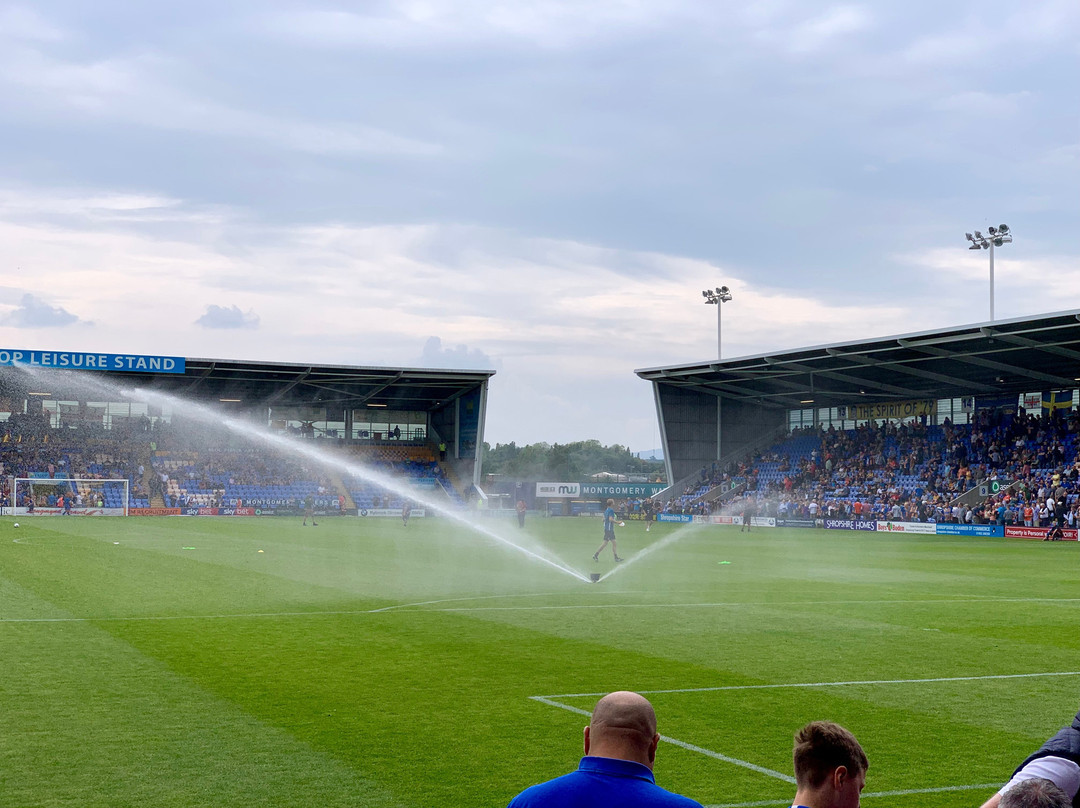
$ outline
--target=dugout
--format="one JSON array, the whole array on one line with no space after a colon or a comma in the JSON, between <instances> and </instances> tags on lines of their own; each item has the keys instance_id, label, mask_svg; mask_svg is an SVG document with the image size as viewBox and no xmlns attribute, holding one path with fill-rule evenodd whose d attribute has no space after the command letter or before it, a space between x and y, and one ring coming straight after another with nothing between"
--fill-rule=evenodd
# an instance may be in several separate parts
<instances>
[{"instance_id":1,"label":"dugout","mask_svg":"<svg viewBox=\"0 0 1080 808\"><path fill-rule=\"evenodd\" d=\"M944 329L802 348L736 358L636 370L637 375L652 385L668 477L675 487L697 477L703 467L722 465L780 441L791 429L821 425L849 429L867 421L925 417L938 424L947 417L964 424L973 408L989 406L1014 407L1050 396L1051 406L1072 405L1080 378L1080 309L1025 318L987 322Z\"/></svg>"},{"instance_id":2,"label":"dugout","mask_svg":"<svg viewBox=\"0 0 1080 808\"><path fill-rule=\"evenodd\" d=\"M489 380L495 371L402 368L263 362L121 354L0 349L0 429L10 419L38 419L50 429L99 430L106 434L152 429L157 421L171 417L166 407L139 401L138 392L146 389L193 401L271 428L310 438L352 444L432 446L454 478L467 486L478 481Z\"/></svg>"}]
</instances>

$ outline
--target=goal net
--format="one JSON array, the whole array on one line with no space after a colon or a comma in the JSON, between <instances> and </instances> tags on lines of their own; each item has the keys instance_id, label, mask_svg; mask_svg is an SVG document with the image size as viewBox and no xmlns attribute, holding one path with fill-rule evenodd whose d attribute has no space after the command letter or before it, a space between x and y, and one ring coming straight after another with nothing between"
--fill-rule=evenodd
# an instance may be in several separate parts
<instances>
[{"instance_id":1,"label":"goal net","mask_svg":"<svg viewBox=\"0 0 1080 808\"><path fill-rule=\"evenodd\" d=\"M11 506L15 515L25 515L124 516L128 515L130 495L130 481L125 479L53 478L15 478L13 482Z\"/></svg>"}]
</instances>

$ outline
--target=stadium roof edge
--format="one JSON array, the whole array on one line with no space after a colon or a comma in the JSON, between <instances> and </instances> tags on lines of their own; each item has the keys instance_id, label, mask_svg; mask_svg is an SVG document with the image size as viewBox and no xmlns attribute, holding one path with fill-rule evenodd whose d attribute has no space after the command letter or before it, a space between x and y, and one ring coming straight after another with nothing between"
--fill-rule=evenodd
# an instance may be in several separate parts
<instances>
[{"instance_id":1,"label":"stadium roof edge","mask_svg":"<svg viewBox=\"0 0 1080 808\"><path fill-rule=\"evenodd\" d=\"M1070 310L1031 317L989 321L898 335L877 337L724 359L640 369L634 372L645 380L695 389L724 398L754 400L763 405L801 408L811 404L816 407L909 398L997 395L1080 386L1080 310Z\"/></svg>"},{"instance_id":2,"label":"stadium roof edge","mask_svg":"<svg viewBox=\"0 0 1080 808\"><path fill-rule=\"evenodd\" d=\"M270 362L186 357L183 372L136 371L123 369L80 370L56 369L55 373L90 373L105 379L122 380L126 386L205 400L233 402L243 406L270 406L281 408L297 406L360 407L386 407L394 410L435 411L472 392L484 389L496 371L337 365L296 362ZM18 368L0 368L2 374Z\"/></svg>"},{"instance_id":3,"label":"stadium roof edge","mask_svg":"<svg viewBox=\"0 0 1080 808\"><path fill-rule=\"evenodd\" d=\"M240 365L252 367L263 367L276 370L295 368L328 369L353 371L431 374L448 374L458 376L471 374L488 378L496 374L497 370L477 369L428 368L366 365L339 365L304 362L278 362L255 360L236 360L202 357L187 357L186 362L190 363L224 365Z\"/></svg>"},{"instance_id":4,"label":"stadium roof edge","mask_svg":"<svg viewBox=\"0 0 1080 808\"><path fill-rule=\"evenodd\" d=\"M712 359L695 362L657 366L635 369L634 373L638 375L666 370L678 370L691 367L720 366L726 363L802 352L831 349L836 350L854 345L875 343L898 340L911 340L924 337L1018 324L1023 324L1052 318L1073 317L1080 323L1080 309L1074 309L1040 315L1035 318L1028 317L980 322L939 329L934 329L895 335L888 335L844 342L828 343L796 348L790 348L762 354L751 354L723 359Z\"/></svg>"}]
</instances>

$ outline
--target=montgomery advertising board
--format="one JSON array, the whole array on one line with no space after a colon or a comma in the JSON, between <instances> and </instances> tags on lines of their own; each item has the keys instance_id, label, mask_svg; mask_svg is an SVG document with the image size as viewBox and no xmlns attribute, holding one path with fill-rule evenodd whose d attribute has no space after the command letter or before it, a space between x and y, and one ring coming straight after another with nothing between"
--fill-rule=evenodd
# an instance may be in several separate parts
<instances>
[{"instance_id":1,"label":"montgomery advertising board","mask_svg":"<svg viewBox=\"0 0 1080 808\"><path fill-rule=\"evenodd\" d=\"M539 498L554 498L577 497L580 495L580 484L575 482L537 482L535 496Z\"/></svg>"},{"instance_id":2,"label":"montgomery advertising board","mask_svg":"<svg viewBox=\"0 0 1080 808\"><path fill-rule=\"evenodd\" d=\"M584 497L613 498L639 498L650 497L668 488L667 484L649 483L588 483L584 482L579 484L580 495Z\"/></svg>"},{"instance_id":3,"label":"montgomery advertising board","mask_svg":"<svg viewBox=\"0 0 1080 808\"><path fill-rule=\"evenodd\" d=\"M607 498L626 499L634 499L650 497L666 489L668 485L659 483L601 482L585 481L587 482L537 482L535 496L539 498L588 498L603 499Z\"/></svg>"}]
</instances>

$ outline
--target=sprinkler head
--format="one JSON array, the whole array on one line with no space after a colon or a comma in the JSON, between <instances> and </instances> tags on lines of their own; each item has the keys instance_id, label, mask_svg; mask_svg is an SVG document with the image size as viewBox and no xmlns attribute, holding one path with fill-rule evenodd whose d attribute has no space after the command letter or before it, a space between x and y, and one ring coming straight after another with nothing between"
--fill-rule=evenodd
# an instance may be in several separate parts
<instances>
[{"instance_id":1,"label":"sprinkler head","mask_svg":"<svg viewBox=\"0 0 1080 808\"><path fill-rule=\"evenodd\" d=\"M598 583L601 577L600 573L590 573L589 577L592 583Z\"/></svg>"}]
</instances>

